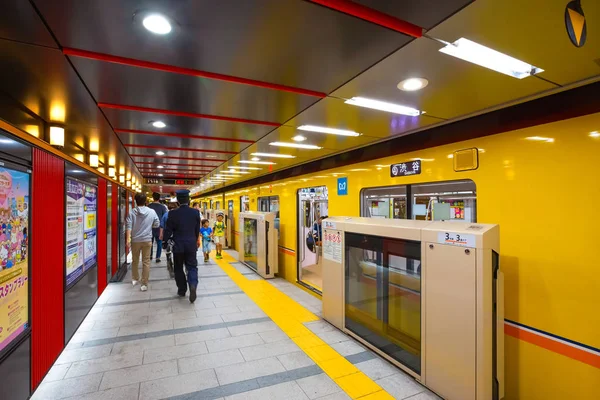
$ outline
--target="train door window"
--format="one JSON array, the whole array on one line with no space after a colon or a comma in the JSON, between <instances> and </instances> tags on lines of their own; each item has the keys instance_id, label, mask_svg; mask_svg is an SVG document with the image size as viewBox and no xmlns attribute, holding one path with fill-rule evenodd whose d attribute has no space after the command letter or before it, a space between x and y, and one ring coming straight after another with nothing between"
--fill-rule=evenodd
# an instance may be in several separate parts
<instances>
[{"instance_id":1,"label":"train door window","mask_svg":"<svg viewBox=\"0 0 600 400\"><path fill-rule=\"evenodd\" d=\"M442 220L453 221L476 222L476 184L471 180L462 180L458 181L453 181L429 183L411 185L412 201L412 219L419 220Z\"/></svg>"},{"instance_id":2,"label":"train door window","mask_svg":"<svg viewBox=\"0 0 600 400\"><path fill-rule=\"evenodd\" d=\"M366 217L396 219L407 219L407 186L402 186L371 188L364 189L361 193L361 216Z\"/></svg>"},{"instance_id":3,"label":"train door window","mask_svg":"<svg viewBox=\"0 0 600 400\"><path fill-rule=\"evenodd\" d=\"M258 198L259 207L259 211L266 212L274 212L276 213L274 221L275 229L279 230L278 231L278 240L280 235L280 225L279 202L279 196L270 196L266 197L262 197Z\"/></svg>"},{"instance_id":4,"label":"train door window","mask_svg":"<svg viewBox=\"0 0 600 400\"><path fill-rule=\"evenodd\" d=\"M221 203L220 201L216 201L215 204L215 210L220 210L221 208Z\"/></svg>"},{"instance_id":5,"label":"train door window","mask_svg":"<svg viewBox=\"0 0 600 400\"><path fill-rule=\"evenodd\" d=\"M324 217L328 215L328 194L326 185L319 187L305 188L298 190L297 194L298 198L298 243L297 247L298 273L298 281L308 287L316 291L321 292L322 286L322 254L321 243L322 229L319 223L319 218Z\"/></svg>"},{"instance_id":6,"label":"train door window","mask_svg":"<svg viewBox=\"0 0 600 400\"><path fill-rule=\"evenodd\" d=\"M250 206L249 196L245 195L244 196L240 196L239 201L240 199L240 212L245 212L249 211L249 204Z\"/></svg>"},{"instance_id":7,"label":"train door window","mask_svg":"<svg viewBox=\"0 0 600 400\"><path fill-rule=\"evenodd\" d=\"M232 235L232 232L235 232L234 209L234 200L228 200L227 217L227 228L226 243L227 247L234 247L235 242Z\"/></svg>"}]
</instances>

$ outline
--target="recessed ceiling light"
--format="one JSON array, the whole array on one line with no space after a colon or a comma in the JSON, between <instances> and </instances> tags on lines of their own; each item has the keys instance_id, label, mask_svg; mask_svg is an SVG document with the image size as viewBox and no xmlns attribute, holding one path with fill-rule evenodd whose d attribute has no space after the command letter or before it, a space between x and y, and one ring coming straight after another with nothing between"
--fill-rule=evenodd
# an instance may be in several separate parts
<instances>
[{"instance_id":1,"label":"recessed ceiling light","mask_svg":"<svg viewBox=\"0 0 600 400\"><path fill-rule=\"evenodd\" d=\"M157 34L162 35L170 33L172 29L172 27L168 19L163 16L159 14L152 14L145 17L142 22L144 27L151 32Z\"/></svg>"},{"instance_id":2,"label":"recessed ceiling light","mask_svg":"<svg viewBox=\"0 0 600 400\"><path fill-rule=\"evenodd\" d=\"M600 132L596 131L592 132L590 132L589 136L595 138L600 137Z\"/></svg>"},{"instance_id":3,"label":"recessed ceiling light","mask_svg":"<svg viewBox=\"0 0 600 400\"><path fill-rule=\"evenodd\" d=\"M297 143L279 142L278 142L271 142L270 144L271 146L286 147L294 148L307 149L320 149L323 148L315 145Z\"/></svg>"},{"instance_id":4,"label":"recessed ceiling light","mask_svg":"<svg viewBox=\"0 0 600 400\"><path fill-rule=\"evenodd\" d=\"M165 155L165 152L161 151L157 151L155 154L160 156Z\"/></svg>"},{"instance_id":5,"label":"recessed ceiling light","mask_svg":"<svg viewBox=\"0 0 600 400\"><path fill-rule=\"evenodd\" d=\"M293 140L297 142L301 142L306 140L306 137L305 137L301 135L297 135L292 138L292 140Z\"/></svg>"},{"instance_id":6,"label":"recessed ceiling light","mask_svg":"<svg viewBox=\"0 0 600 400\"><path fill-rule=\"evenodd\" d=\"M303 125L297 128L299 130L306 131L323 133L330 134L345 136L359 136L360 134L354 131L341 129L324 127L309 125Z\"/></svg>"},{"instance_id":7,"label":"recessed ceiling light","mask_svg":"<svg viewBox=\"0 0 600 400\"><path fill-rule=\"evenodd\" d=\"M166 124L162 121L150 121L150 123L153 127L158 128L165 128L166 126Z\"/></svg>"},{"instance_id":8,"label":"recessed ceiling light","mask_svg":"<svg viewBox=\"0 0 600 400\"><path fill-rule=\"evenodd\" d=\"M397 84L398 89L405 91L416 91L421 89L427 86L428 84L428 80L421 78L411 78L404 80Z\"/></svg>"},{"instance_id":9,"label":"recessed ceiling light","mask_svg":"<svg viewBox=\"0 0 600 400\"><path fill-rule=\"evenodd\" d=\"M157 168L162 169L165 167L161 165L158 165Z\"/></svg>"},{"instance_id":10,"label":"recessed ceiling light","mask_svg":"<svg viewBox=\"0 0 600 400\"><path fill-rule=\"evenodd\" d=\"M268 161L257 161L245 160L241 160L237 162L239 163L250 164L257 164L268 165L272 165L276 164L276 163ZM239 168L241 167L237 167L235 168Z\"/></svg>"},{"instance_id":11,"label":"recessed ceiling light","mask_svg":"<svg viewBox=\"0 0 600 400\"><path fill-rule=\"evenodd\" d=\"M208 155L205 157L210 158L216 158L216 156L214 155Z\"/></svg>"},{"instance_id":12,"label":"recessed ceiling light","mask_svg":"<svg viewBox=\"0 0 600 400\"><path fill-rule=\"evenodd\" d=\"M163 177L165 175L161 174L158 174L159 177Z\"/></svg>"},{"instance_id":13,"label":"recessed ceiling light","mask_svg":"<svg viewBox=\"0 0 600 400\"><path fill-rule=\"evenodd\" d=\"M419 110L409 107L401 105L370 99L359 97L354 97L344 102L347 104L388 112L398 114L410 116L420 116L423 112Z\"/></svg>"},{"instance_id":14,"label":"recessed ceiling light","mask_svg":"<svg viewBox=\"0 0 600 400\"><path fill-rule=\"evenodd\" d=\"M229 166L230 169L234 169L251 170L261 170L261 168L255 167L236 166Z\"/></svg>"},{"instance_id":15,"label":"recessed ceiling light","mask_svg":"<svg viewBox=\"0 0 600 400\"><path fill-rule=\"evenodd\" d=\"M544 70L522 61L477 43L464 38L461 38L453 43L449 43L443 48L438 51L506 75L521 79L535 75L544 71Z\"/></svg>"},{"instance_id":16,"label":"recessed ceiling light","mask_svg":"<svg viewBox=\"0 0 600 400\"><path fill-rule=\"evenodd\" d=\"M254 161L258 161L261 159L257 157L252 157L251 160Z\"/></svg>"},{"instance_id":17,"label":"recessed ceiling light","mask_svg":"<svg viewBox=\"0 0 600 400\"><path fill-rule=\"evenodd\" d=\"M295 156L286 154L272 153L253 153L250 155L257 156L269 157L284 158L295 158Z\"/></svg>"}]
</instances>

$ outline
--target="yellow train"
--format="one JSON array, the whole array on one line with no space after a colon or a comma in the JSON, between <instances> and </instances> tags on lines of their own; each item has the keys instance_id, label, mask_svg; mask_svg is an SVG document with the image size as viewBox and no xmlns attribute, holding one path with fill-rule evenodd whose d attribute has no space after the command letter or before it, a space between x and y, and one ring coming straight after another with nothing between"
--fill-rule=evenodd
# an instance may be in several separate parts
<instances>
[{"instance_id":1,"label":"yellow train","mask_svg":"<svg viewBox=\"0 0 600 400\"><path fill-rule=\"evenodd\" d=\"M500 264L505 273L506 399L597 399L600 382L600 282L598 246L600 215L596 208L600 193L598 174L600 167L600 113L585 116L421 150L258 185L196 197L199 202L217 204L230 211L235 233L239 227L235 226L240 209L279 212L279 275L318 296L321 285L318 268L318 255L306 247L306 239L320 215L429 219L435 218L435 212L442 213L452 219L500 224ZM418 296L412 300L417 305L420 286L417 269L400 266L390 284L397 290ZM478 168L456 173L455 152L464 149L476 149ZM393 178L390 173L391 164L420 161L421 174ZM399 323L397 339L406 343L419 338L419 332L406 329ZM364 262L361 266L364 279L376 273L373 264ZM347 194L338 194L338 178L347 178ZM238 250L241 244L232 239L233 246Z\"/></svg>"}]
</instances>

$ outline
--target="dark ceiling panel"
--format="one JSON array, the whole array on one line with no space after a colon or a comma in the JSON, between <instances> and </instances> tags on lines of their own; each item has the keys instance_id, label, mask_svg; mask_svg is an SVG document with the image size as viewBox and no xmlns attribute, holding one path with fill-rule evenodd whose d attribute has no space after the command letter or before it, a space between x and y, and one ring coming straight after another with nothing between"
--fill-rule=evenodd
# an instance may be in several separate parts
<instances>
[{"instance_id":1,"label":"dark ceiling panel","mask_svg":"<svg viewBox=\"0 0 600 400\"><path fill-rule=\"evenodd\" d=\"M155 156L157 151L164 151L168 157L180 157L188 159L196 159L200 158L208 160L229 160L234 154L225 154L209 152L195 151L189 149L179 148L173 148L169 146L164 148L158 147L128 147L127 150L132 156L137 155ZM213 163L217 163L219 161L210 161Z\"/></svg>"},{"instance_id":2,"label":"dark ceiling panel","mask_svg":"<svg viewBox=\"0 0 600 400\"><path fill-rule=\"evenodd\" d=\"M351 0L357 3L419 26L428 30L432 28L453 14L474 1L475 0L372 0Z\"/></svg>"},{"instance_id":3,"label":"dark ceiling panel","mask_svg":"<svg viewBox=\"0 0 600 400\"><path fill-rule=\"evenodd\" d=\"M129 0L96 0L92 1L66 0L57 8L55 0L35 0L62 46L213 72L318 91L329 92L410 41L409 37L352 17L307 2L295 0L216 1L212 0L157 0L151 1ZM170 35L158 36L148 32L131 18L137 10L150 10L164 13L179 23Z\"/></svg>"},{"instance_id":4,"label":"dark ceiling panel","mask_svg":"<svg viewBox=\"0 0 600 400\"><path fill-rule=\"evenodd\" d=\"M2 10L0 13L0 38L44 46L58 48L56 43L48 31L46 27L29 1L21 0L17 1L4 1L2 4Z\"/></svg>"},{"instance_id":5,"label":"dark ceiling panel","mask_svg":"<svg viewBox=\"0 0 600 400\"><path fill-rule=\"evenodd\" d=\"M204 149L219 152L233 152L238 153L250 145L250 143L242 143L200 139L195 139L190 136L189 138L145 135L126 133L118 133L122 141L125 145L131 144L146 145L162 147L173 147L199 150Z\"/></svg>"},{"instance_id":6,"label":"dark ceiling panel","mask_svg":"<svg viewBox=\"0 0 600 400\"><path fill-rule=\"evenodd\" d=\"M111 103L223 116L282 123L316 102L319 98L251 86L189 76L74 57L70 57L88 87L98 102Z\"/></svg>"}]
</instances>

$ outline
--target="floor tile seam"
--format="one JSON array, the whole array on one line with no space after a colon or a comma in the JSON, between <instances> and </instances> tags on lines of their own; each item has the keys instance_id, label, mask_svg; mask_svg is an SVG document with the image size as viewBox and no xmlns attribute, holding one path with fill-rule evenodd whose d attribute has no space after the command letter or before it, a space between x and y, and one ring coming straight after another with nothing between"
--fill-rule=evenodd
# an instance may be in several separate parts
<instances>
[{"instance_id":1,"label":"floor tile seam","mask_svg":"<svg viewBox=\"0 0 600 400\"><path fill-rule=\"evenodd\" d=\"M257 297L254 292L250 293L247 290L248 282L256 282L249 280L243 276L224 259L216 262L218 266L224 270L252 300L256 302L253 297ZM312 336L325 344L320 346L327 346L329 351L337 354L340 359L350 364L350 365L358 371L353 374L361 374L363 378L371 382L373 387L376 387L384 391L377 383L348 361L330 346L311 331L307 329L308 333L306 336ZM334 377L338 374L323 365L323 361L317 359L312 355L305 351L309 348L304 348L300 344L296 343L305 353L310 358L337 384L341 387L343 391L351 397L353 396L342 386L338 382ZM292 324L297 323L304 324L297 320L289 317L288 314L283 314L275 318L271 315L269 310L266 309L258 303L256 303L273 321L281 329L292 338L288 333L289 327L284 326L281 325L281 319L290 319ZM296 301L294 300L274 286L270 285L273 288L280 292L282 296L286 296L294 302ZM298 306L303 308L308 313L314 316L316 321L320 319L300 305ZM323 360L327 362L331 360Z\"/></svg>"}]
</instances>

